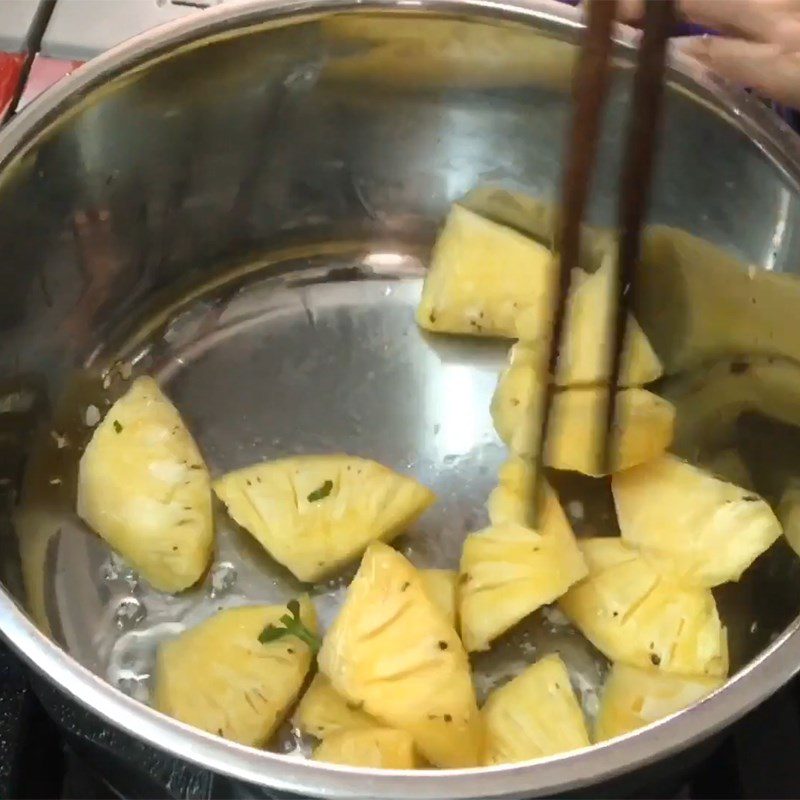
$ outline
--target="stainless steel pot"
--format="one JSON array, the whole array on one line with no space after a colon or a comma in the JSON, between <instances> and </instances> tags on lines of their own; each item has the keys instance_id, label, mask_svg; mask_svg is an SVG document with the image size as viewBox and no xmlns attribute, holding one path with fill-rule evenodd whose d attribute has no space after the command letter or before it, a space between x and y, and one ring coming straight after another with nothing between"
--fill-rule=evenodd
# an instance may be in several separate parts
<instances>
[{"instance_id":1,"label":"stainless steel pot","mask_svg":"<svg viewBox=\"0 0 800 800\"><path fill-rule=\"evenodd\" d=\"M385 429L387 447L413 431L420 405L382 422L368 410L392 408L392 398L424 394L441 363L460 364L442 351L421 371L407 349L385 355L401 327L384 329L386 352L374 345L375 325L360 328L362 310L378 307L378 294L396 298L403 326L413 297L401 279L417 275L433 232L449 204L480 183L493 183L546 199L555 195L568 102L567 89L579 23L575 12L540 0L272 1L220 7L144 35L100 57L54 87L0 132L0 418L9 522L20 470L25 466L24 508L5 529L0 629L19 652L53 685L126 733L245 784L317 796L377 798L511 798L572 791L636 771L684 751L730 723L786 682L800 666L796 569L787 550L777 549L728 602L738 671L726 686L698 706L620 740L540 762L483 770L401 773L336 768L237 746L165 718L104 680L109 654L97 633L110 591L94 585L98 569L122 584L131 578L78 526L71 511L76 443L86 439L85 413L105 400L103 370L122 354L171 381L187 359L205 367L174 387L214 464L291 445L298 397L270 400L269 415L287 429L285 444L258 441L268 421L258 397L294 373L281 371L279 339L260 362L252 323L278 296L315 329L328 306L304 286L344 286L336 329L356 355L324 352L316 366L321 380L301 398L307 422L345 405L337 382L356 359L390 367L366 394L367 418L336 422L335 447ZM800 148L794 136L754 99L723 86L692 63L673 63L664 143L651 220L684 229L767 271L795 271L800 234ZM411 441L445 500L446 514L430 523L438 530L458 512L458 523L443 546L418 550L433 563L453 554L491 482L501 450L434 452L428 438ZM620 64L604 138L592 218L600 226L611 222L632 32L621 33ZM465 404L465 384L455 381L434 391L441 414ZM135 594L111 616L122 628L133 631L143 612ZM233 348L202 361L225 336L214 337L222 321L238 331ZM313 341L300 337L285 345L299 370ZM484 376L469 383L473 402L486 403L493 379ZM758 320L744 310L730 325L740 340ZM784 350L791 351L795 319L779 319ZM263 595L262 560L242 579ZM255 274L267 289L236 305ZM230 445L231 417L247 441ZM285 592L288 579L270 572L271 584ZM147 596L151 619L164 609Z\"/></svg>"}]
</instances>

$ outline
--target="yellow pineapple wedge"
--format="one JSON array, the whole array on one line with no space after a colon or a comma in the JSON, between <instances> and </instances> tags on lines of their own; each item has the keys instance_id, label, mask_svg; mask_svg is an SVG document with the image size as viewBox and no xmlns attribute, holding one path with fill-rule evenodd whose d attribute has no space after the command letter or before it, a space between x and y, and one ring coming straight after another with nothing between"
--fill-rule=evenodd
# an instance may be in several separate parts
<instances>
[{"instance_id":1,"label":"yellow pineapple wedge","mask_svg":"<svg viewBox=\"0 0 800 800\"><path fill-rule=\"evenodd\" d=\"M684 584L703 587L713 587L728 581L737 581L748 567L780 537L783 528L769 505L755 493L722 480L672 455L664 456L612 476L612 487L621 534L624 541L636 547L655 568Z\"/></svg>"},{"instance_id":2,"label":"yellow pineapple wedge","mask_svg":"<svg viewBox=\"0 0 800 800\"><path fill-rule=\"evenodd\" d=\"M562 470L571 470L594 476L607 474L600 463L600 453L606 422L607 390L597 387L564 389L554 396L545 461L548 466ZM509 366L501 376L492 401L491 411L495 429L500 437L517 456L531 457L537 452L541 408L544 398L544 384L538 367L536 350L518 343L512 349ZM644 389L630 388L620 392L618 399L612 472L631 467L650 460L664 452L671 443L675 419L675 409L669 402Z\"/></svg>"},{"instance_id":3,"label":"yellow pineapple wedge","mask_svg":"<svg viewBox=\"0 0 800 800\"><path fill-rule=\"evenodd\" d=\"M501 468L499 485L490 497L488 504L491 526L467 537L462 553L460 567L459 612L462 640L468 651L487 650L492 641L538 608L555 600L587 574L587 569L568 521L555 493L547 486L540 528L535 531L525 525L529 494L533 485L532 468L520 459L512 459Z\"/></svg>"},{"instance_id":4,"label":"yellow pineapple wedge","mask_svg":"<svg viewBox=\"0 0 800 800\"><path fill-rule=\"evenodd\" d=\"M516 338L516 319L523 313L549 319L556 275L555 263L548 249L514 230L489 220L459 205L454 205L436 244L417 312L417 321L421 327L432 332L497 337Z\"/></svg>"},{"instance_id":5,"label":"yellow pineapple wedge","mask_svg":"<svg viewBox=\"0 0 800 800\"><path fill-rule=\"evenodd\" d=\"M228 473L214 483L214 489L235 521L253 535L274 559L284 565L301 581L313 582L325 577L362 554L369 543L376 540L390 541L418 518L435 500L434 493L413 479L401 475L374 461L346 455L310 455L288 458L256 465Z\"/></svg>"},{"instance_id":6,"label":"yellow pineapple wedge","mask_svg":"<svg viewBox=\"0 0 800 800\"><path fill-rule=\"evenodd\" d=\"M366 550L358 572L349 588L343 608L324 640L318 659L319 668L339 693L387 726L411 733L420 754L433 765L443 767L465 767L478 765L482 744L482 732L467 655L455 631L429 597L418 571L400 554L383 543L373 543Z\"/></svg>"},{"instance_id":7,"label":"yellow pineapple wedge","mask_svg":"<svg viewBox=\"0 0 800 800\"><path fill-rule=\"evenodd\" d=\"M313 658L309 644L292 634L266 643L260 643L259 637L268 625L278 625L281 617L287 614L287 606L247 606L221 611L158 649L155 678L154 705L160 711L185 723L245 745L264 746L298 697ZM316 613L308 597L299 602L299 615L306 629L313 634L316 630Z\"/></svg>"},{"instance_id":8,"label":"yellow pineapple wedge","mask_svg":"<svg viewBox=\"0 0 800 800\"><path fill-rule=\"evenodd\" d=\"M382 727L370 727L343 730L329 736L314 750L313 758L318 761L357 767L384 769L413 769L418 766L415 754L413 737L405 731Z\"/></svg>"},{"instance_id":9,"label":"yellow pineapple wedge","mask_svg":"<svg viewBox=\"0 0 800 800\"><path fill-rule=\"evenodd\" d=\"M361 709L360 705L348 701L338 693L324 675L317 673L300 701L295 716L296 725L303 732L314 736L319 739L324 739L332 734L357 728L379 727L380 723Z\"/></svg>"},{"instance_id":10,"label":"yellow pineapple wedge","mask_svg":"<svg viewBox=\"0 0 800 800\"><path fill-rule=\"evenodd\" d=\"M585 747L590 744L583 713L572 688L566 667L558 655L552 654L544 657L527 668L513 680L491 693L482 710L486 731L484 762L487 766L525 761Z\"/></svg>"},{"instance_id":11,"label":"yellow pineapple wedge","mask_svg":"<svg viewBox=\"0 0 800 800\"><path fill-rule=\"evenodd\" d=\"M580 545L589 568L589 576L568 591L559 601L560 608L586 638L610 660L645 668L654 667L670 673L716 677L726 676L728 668L727 634L720 621L713 595L708 589L683 586L663 577L642 557L618 538L595 538L582 541Z\"/></svg>"},{"instance_id":12,"label":"yellow pineapple wedge","mask_svg":"<svg viewBox=\"0 0 800 800\"><path fill-rule=\"evenodd\" d=\"M442 612L450 624L456 627L457 617L457 596L458 574L455 570L439 569L428 569L419 571L424 587L432 601Z\"/></svg>"},{"instance_id":13,"label":"yellow pineapple wedge","mask_svg":"<svg viewBox=\"0 0 800 800\"><path fill-rule=\"evenodd\" d=\"M616 662L609 673L602 691L600 705L594 728L594 740L599 742L619 736L668 716L692 705L721 686L725 680L720 677L683 676L669 674L657 669L643 669Z\"/></svg>"},{"instance_id":14,"label":"yellow pineapple wedge","mask_svg":"<svg viewBox=\"0 0 800 800\"><path fill-rule=\"evenodd\" d=\"M77 494L77 514L157 590L176 593L191 586L202 577L212 556L213 534L210 477L197 446L177 411L152 378L140 377L134 381L127 393L115 402L95 431L80 461Z\"/></svg>"},{"instance_id":15,"label":"yellow pineapple wedge","mask_svg":"<svg viewBox=\"0 0 800 800\"><path fill-rule=\"evenodd\" d=\"M573 270L565 320L565 328L556 372L558 385L565 387L600 383L608 380L610 374L611 328L614 320L616 293L614 280L615 258L609 254L603 258L599 269L591 275L580 269ZM663 373L662 365L641 328L632 316L628 314L625 340L620 371L620 385L626 387L640 386L658 379ZM525 347L537 355L541 371L547 368L552 327L548 318L526 314L518 320L518 334Z\"/></svg>"}]
</instances>

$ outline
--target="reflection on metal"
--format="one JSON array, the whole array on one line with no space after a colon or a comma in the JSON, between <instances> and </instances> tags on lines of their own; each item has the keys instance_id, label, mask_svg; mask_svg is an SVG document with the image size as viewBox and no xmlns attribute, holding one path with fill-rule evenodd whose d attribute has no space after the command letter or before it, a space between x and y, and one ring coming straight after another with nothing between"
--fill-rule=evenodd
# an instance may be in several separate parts
<instances>
[{"instance_id":1,"label":"reflection on metal","mask_svg":"<svg viewBox=\"0 0 800 800\"><path fill-rule=\"evenodd\" d=\"M240 781L297 793L384 798L461 798L552 794L615 776L690 745L755 704L790 675L800 661L796 592L771 602L769 632L779 637L721 693L684 715L634 737L560 759L489 772L378 774L339 770L239 747L178 726L114 689L100 676L123 655L113 617L119 607L147 610L135 631L189 622L209 610L207 586L178 597L160 596L109 566L107 550L72 515L75 464L88 431L82 421L89 404L102 410L126 385L128 370L108 368L123 355L139 371L156 370L195 431L214 471L291 451L349 449L415 474L438 489L442 502L403 546L418 563L453 564L465 532L483 524L482 505L504 454L488 423L488 401L504 348L427 339L413 326L412 310L430 243L450 203L478 185L466 200L549 242L564 134L577 14L540 0L498 5L480 0L426 0L412 7L389 0L303 2L268 0L206 9L91 61L29 106L0 135L0 376L33 375L42 397L54 398L51 446L41 442L29 462L31 511L57 515L61 535L37 549L43 607L58 645L39 631L6 592L0 593L2 632L58 686L128 732ZM650 288L642 284L641 321L672 369L755 340L796 358L795 304L785 272L796 271L800 226L798 147L755 100L730 93L691 64L673 71L652 207ZM238 580L220 600L279 599L298 587L246 539L220 522L220 545ZM614 179L629 76L623 65L615 76L589 220L598 229L584 238L587 263L613 216ZM599 676L593 653L574 653L569 660L589 693ZM331 618L348 575L316 589L323 618ZM537 616L526 633L530 646L551 647L553 634ZM519 642L484 665L483 683L496 677L505 657L520 659ZM745 597L729 619L748 630L759 607ZM141 673L124 673L125 686L140 697L146 689ZM753 281L741 263L772 267ZM745 635L740 664L755 653L756 644ZM756 584L751 597L774 596ZM9 572L21 572L6 550Z\"/></svg>"}]
</instances>

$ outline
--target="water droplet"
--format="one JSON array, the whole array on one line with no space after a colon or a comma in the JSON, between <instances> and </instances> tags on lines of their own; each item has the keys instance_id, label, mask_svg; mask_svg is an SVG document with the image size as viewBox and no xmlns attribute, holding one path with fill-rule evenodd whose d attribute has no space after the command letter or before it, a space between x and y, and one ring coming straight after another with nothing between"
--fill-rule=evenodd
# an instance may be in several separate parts
<instances>
[{"instance_id":1,"label":"water droplet","mask_svg":"<svg viewBox=\"0 0 800 800\"><path fill-rule=\"evenodd\" d=\"M140 600L134 597L124 597L118 603L113 616L115 625L121 630L126 630L134 627L144 620L146 616L146 609Z\"/></svg>"},{"instance_id":2,"label":"water droplet","mask_svg":"<svg viewBox=\"0 0 800 800\"><path fill-rule=\"evenodd\" d=\"M210 575L210 588L208 593L210 598L216 598L228 593L235 586L238 576L236 569L232 563L228 562L221 562L212 568Z\"/></svg>"},{"instance_id":3,"label":"water droplet","mask_svg":"<svg viewBox=\"0 0 800 800\"><path fill-rule=\"evenodd\" d=\"M100 410L94 404L90 404L86 409L85 414L85 423L87 427L95 427L100 421L101 417Z\"/></svg>"},{"instance_id":4,"label":"water droplet","mask_svg":"<svg viewBox=\"0 0 800 800\"><path fill-rule=\"evenodd\" d=\"M104 562L100 565L100 577L105 583L123 582L131 592L138 587L140 580L137 573L130 567L128 566L120 556L112 552Z\"/></svg>"}]
</instances>

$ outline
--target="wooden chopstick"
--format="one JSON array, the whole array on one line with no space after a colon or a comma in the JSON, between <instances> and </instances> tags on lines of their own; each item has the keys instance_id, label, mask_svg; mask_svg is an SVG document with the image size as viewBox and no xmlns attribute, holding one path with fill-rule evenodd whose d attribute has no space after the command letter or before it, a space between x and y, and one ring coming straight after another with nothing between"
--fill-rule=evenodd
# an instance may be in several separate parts
<instances>
[{"instance_id":1,"label":"wooden chopstick","mask_svg":"<svg viewBox=\"0 0 800 800\"><path fill-rule=\"evenodd\" d=\"M628 311L635 307L635 274L641 253L641 230L647 214L663 103L667 44L677 20L674 0L648 0L645 4L644 31L634 79L633 94L621 173L618 212L618 262L616 276L616 312L611 335L612 342L606 422L602 453L604 470L612 472L614 464L617 401L624 350Z\"/></svg>"},{"instance_id":2,"label":"wooden chopstick","mask_svg":"<svg viewBox=\"0 0 800 800\"><path fill-rule=\"evenodd\" d=\"M559 259L558 279L553 310L553 323L548 358L544 401L539 423L531 525L535 528L542 507L544 482L543 475L551 407L556 390L558 361L572 271L579 263L581 244L581 229L595 163L603 111L610 83L610 55L612 47L612 32L616 11L616 0L592 0L588 7L588 24L573 80L573 113L562 185L561 212L555 246Z\"/></svg>"}]
</instances>

